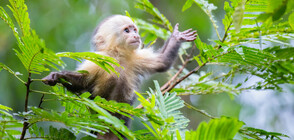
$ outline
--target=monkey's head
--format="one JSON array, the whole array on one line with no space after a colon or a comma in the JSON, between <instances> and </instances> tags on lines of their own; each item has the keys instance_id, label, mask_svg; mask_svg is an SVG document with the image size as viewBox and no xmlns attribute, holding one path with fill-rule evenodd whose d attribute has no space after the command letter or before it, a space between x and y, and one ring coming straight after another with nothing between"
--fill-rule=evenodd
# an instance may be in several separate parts
<instances>
[{"instance_id":1,"label":"monkey's head","mask_svg":"<svg viewBox=\"0 0 294 140\"><path fill-rule=\"evenodd\" d=\"M115 15L108 18L107 18L98 25L93 36L93 44L96 50L106 50L113 49L134 50L138 48L141 44L141 40L139 35L137 26L134 23L129 17L120 15Z\"/></svg>"}]
</instances>

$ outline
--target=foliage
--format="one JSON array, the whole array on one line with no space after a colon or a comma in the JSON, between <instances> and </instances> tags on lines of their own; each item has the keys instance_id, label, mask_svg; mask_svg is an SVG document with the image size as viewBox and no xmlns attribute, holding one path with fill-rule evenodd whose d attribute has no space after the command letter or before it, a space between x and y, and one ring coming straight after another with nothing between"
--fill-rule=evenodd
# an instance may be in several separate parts
<instances>
[{"instance_id":1,"label":"foliage","mask_svg":"<svg viewBox=\"0 0 294 140\"><path fill-rule=\"evenodd\" d=\"M54 86L50 92L31 89L30 84L38 80L30 78L35 74L39 74L52 68L57 69L66 64L59 58L64 57L71 58L80 62L85 59L93 62L106 71L118 74L113 67L121 67L115 59L92 52L69 52L55 53L46 47L44 40L40 39L36 33L30 26L30 20L24 0L10 0L9 8L15 20L13 20L3 7L0 7L0 17L11 29L16 39L18 48L14 50L17 56L27 70L27 80L23 80L22 74L11 69L6 64L0 63L0 71L5 70L12 74L26 86L25 112L11 114L12 109L0 104L0 139L15 139L19 137L29 139L37 138L46 139L77 139L77 134L82 133L86 136L81 139L96 138L94 131L102 135L109 132L116 134L121 139L125 138L132 139L162 139L166 140L175 139L234 139L237 132L245 138L264 139L278 139L289 136L282 134L249 127L243 127L244 123L237 119L225 117L217 118L184 102L178 95L192 95L228 93L232 98L245 90L252 89L261 90L266 89L281 90L281 84L294 84L294 50L290 41L294 39L293 29L294 9L293 1L289 0L280 1L276 0L233 0L224 4L224 12L223 26L224 33L222 37L218 30L220 29L213 14L216 6L205 0L187 0L183 6L182 11L189 9L195 4L200 7L209 18L218 37L207 44L198 37L193 44L186 44L180 54L186 57L181 68L166 85L160 88L159 84L155 81L155 90L150 89L147 99L137 92L138 98L144 109L135 108L125 103L118 103L114 101L108 101L98 96L93 100L88 99L91 94L87 92L78 96L67 91L63 87ZM166 40L173 30L171 22L148 0L137 0L135 7L149 13L153 18L150 22L137 18L133 18L138 27L142 30L141 35L145 38L144 43L151 45L159 38ZM193 109L213 119L208 122L201 122L196 130L186 130L189 120L179 111L186 105L189 109ZM116 118L111 114L119 114L130 118L137 117L146 128L134 132L126 127L123 121ZM28 107L28 96L32 93L38 93L43 95L39 106ZM59 102L62 106L61 110L40 107L42 103L51 100ZM41 122L53 122L63 124L62 129L54 126L49 126L49 133L44 133L44 127L37 125ZM263 79L250 86L244 85L253 75ZM236 74L242 74L246 76L240 83L232 83ZM214 71L208 70L211 65L223 66L227 70ZM185 69L186 63L196 61L195 69L191 70ZM195 49L195 45L199 51L199 55L188 54L189 51ZM26 130L29 130L30 136L26 135ZM25 119L15 119L21 116Z\"/></svg>"},{"instance_id":2,"label":"foliage","mask_svg":"<svg viewBox=\"0 0 294 140\"><path fill-rule=\"evenodd\" d=\"M45 67L47 65L56 69L59 69L53 64L61 65L64 63L51 51L45 47L45 42L38 37L35 31L30 28L30 21L29 16L27 12L27 7L24 3L24 0L20 0L14 1L15 0L10 0L11 6L8 6L16 20L19 26L21 32L21 36L20 34L17 30L17 29L9 15L6 12L3 8L4 7L0 7L0 16L9 26L13 31L15 37L16 37L18 44L19 50L15 49L14 50L16 53L18 57L23 64L27 70L28 72L33 73L39 74L41 72L45 71L49 71L49 69Z\"/></svg>"},{"instance_id":3,"label":"foliage","mask_svg":"<svg viewBox=\"0 0 294 140\"><path fill-rule=\"evenodd\" d=\"M134 19L139 28L145 31L146 32L142 32L140 36L145 37L144 43L146 44L150 42L155 42L157 38L158 37L159 37L165 40L168 38L173 30L173 28L171 24L167 18L162 14L161 14L159 10L152 5L149 1L150 0L137 0L136 8L146 11L154 17L151 21L154 23L161 25L166 28L163 28L157 26L157 25L149 23L148 22L141 19Z\"/></svg>"},{"instance_id":4,"label":"foliage","mask_svg":"<svg viewBox=\"0 0 294 140\"><path fill-rule=\"evenodd\" d=\"M147 124L144 122L142 122L150 132L154 135L155 139L171 139L175 136L174 135L177 130L183 130L187 127L189 120L183 116L183 115L178 109L184 107L184 102L174 93L171 94L167 93L163 96L162 92L160 91L160 87L157 81L155 81L155 87L156 91L153 91L151 88L149 93L150 101L146 100L141 94L136 92L137 96L138 94L138 99L142 104L146 110L146 116L151 124L152 128Z\"/></svg>"},{"instance_id":5,"label":"foliage","mask_svg":"<svg viewBox=\"0 0 294 140\"><path fill-rule=\"evenodd\" d=\"M59 130L56 128L55 128L52 126L49 127L49 134L47 135L45 135L45 133L43 129L42 128L41 126L40 128L35 124L31 126L29 130L29 133L36 138L48 139L57 140L63 139L74 140L76 139L76 137L73 133L68 130L64 128L60 128Z\"/></svg>"},{"instance_id":6,"label":"foliage","mask_svg":"<svg viewBox=\"0 0 294 140\"><path fill-rule=\"evenodd\" d=\"M12 109L6 106L0 104L0 139L15 139L15 136L19 135L22 133L18 130L15 129L20 128L22 127L22 122L13 118L12 114L6 111L12 111Z\"/></svg>"},{"instance_id":7,"label":"foliage","mask_svg":"<svg viewBox=\"0 0 294 140\"><path fill-rule=\"evenodd\" d=\"M218 26L216 20L214 18L214 14L213 16L212 11L216 9L217 7L213 4L209 3L205 0L187 0L185 4L182 9L182 11L184 11L191 7L193 3L197 4L208 16L210 19L216 31L217 36L220 38L220 36L218 30Z\"/></svg>"},{"instance_id":8,"label":"foliage","mask_svg":"<svg viewBox=\"0 0 294 140\"><path fill-rule=\"evenodd\" d=\"M225 2L224 9L227 12L223 21L225 32L224 37L219 40L215 40L216 46L210 45L203 42L199 38L194 42L200 51L199 55L193 57L201 68L207 64L231 66L231 71L225 74L216 75L216 73L212 74L211 79L220 79L220 77L225 77L221 80L224 81L228 78L233 78L238 73L242 73L249 74L247 78L241 83L240 83L234 87L237 88L247 81L250 76L254 75L263 79L253 86L244 88L247 89L281 89L279 84L289 83L293 83L293 54L289 50L286 55L282 58L274 50L278 50L282 52L293 48L287 43L275 39L288 38L285 40L293 39L293 31L287 21L282 21L278 22L275 20L270 20L270 17L263 20L263 24L259 22L260 18L258 12L268 13L268 11L273 11L267 1L263 0L257 1L250 0L245 2L242 0L237 1L232 1L230 6L229 2ZM282 44L284 47L268 47L264 50L262 46L268 46L269 42L262 42L263 39L273 42ZM255 45L256 42L259 42L260 50L255 47L247 46L249 44ZM187 4L192 1L187 1L183 9L187 9ZM190 85L184 87L193 87L194 83ZM280 17L286 13L280 13ZM244 16L244 20L239 18ZM254 21L256 18L256 22L248 22L250 21ZM196 85L200 85L199 81ZM287 3L286 0L283 4ZM292 12L290 9L288 12ZM201 92L195 92L200 94ZM269 37L272 39L267 39ZM214 85L210 87L216 86Z\"/></svg>"},{"instance_id":9,"label":"foliage","mask_svg":"<svg viewBox=\"0 0 294 140\"><path fill-rule=\"evenodd\" d=\"M153 18L152 22L165 26L171 33L173 30L173 29L170 22L168 20L164 15L160 13L158 9L153 6L149 0L137 0L137 5L135 7L139 9L143 10L154 16L154 20Z\"/></svg>"},{"instance_id":10,"label":"foliage","mask_svg":"<svg viewBox=\"0 0 294 140\"><path fill-rule=\"evenodd\" d=\"M233 139L236 134L241 127L242 127L244 123L232 118L223 117L219 119L213 119L208 122L210 123L203 122L200 124L199 125L196 131L187 131L185 135L185 139L204 140L210 140L229 139Z\"/></svg>"},{"instance_id":11,"label":"foliage","mask_svg":"<svg viewBox=\"0 0 294 140\"><path fill-rule=\"evenodd\" d=\"M166 29L161 28L156 25L149 23L148 22L141 19L135 19L135 22L136 24L140 29L145 31L146 32L142 32L141 35L143 37L145 37L144 44L146 44L153 41L156 41L157 37L158 37L164 40L168 39L169 35L170 37L171 32L166 30Z\"/></svg>"},{"instance_id":12,"label":"foliage","mask_svg":"<svg viewBox=\"0 0 294 140\"><path fill-rule=\"evenodd\" d=\"M239 130L240 133L247 136L248 137L256 139L272 139L270 140L275 139L281 140L282 138L280 137L285 137L290 138L290 137L284 134L279 133L275 132L268 132L264 130L254 128L250 127L246 127L244 128Z\"/></svg>"},{"instance_id":13,"label":"foliage","mask_svg":"<svg viewBox=\"0 0 294 140\"><path fill-rule=\"evenodd\" d=\"M121 67L120 66L115 59L107 56L102 55L92 52L63 52L61 53L60 53L55 54L59 57L66 57L71 58L77 61L81 62L81 59L83 59L91 61L99 66L104 70L108 72L108 73L113 72L117 74L118 77L119 75L120 74L116 72L113 66L112 65L116 66L119 67ZM111 65L109 64L113 64Z\"/></svg>"}]
</instances>

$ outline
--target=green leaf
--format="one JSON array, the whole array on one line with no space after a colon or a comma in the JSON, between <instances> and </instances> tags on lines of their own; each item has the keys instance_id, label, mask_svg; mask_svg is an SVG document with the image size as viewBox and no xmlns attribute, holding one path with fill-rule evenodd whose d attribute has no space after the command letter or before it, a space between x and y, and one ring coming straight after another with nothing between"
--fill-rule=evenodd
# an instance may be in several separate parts
<instances>
[{"instance_id":1,"label":"green leaf","mask_svg":"<svg viewBox=\"0 0 294 140\"><path fill-rule=\"evenodd\" d=\"M118 77L119 75L119 73L115 70L114 66L121 67L118 62L114 58L106 56L92 52L64 52L60 53L55 54L59 57L66 57L71 58L73 59L81 62L81 59L85 59L90 61L96 64L102 68L104 70L109 73L110 73L110 71L114 72Z\"/></svg>"},{"instance_id":2,"label":"green leaf","mask_svg":"<svg viewBox=\"0 0 294 140\"><path fill-rule=\"evenodd\" d=\"M0 16L8 25L12 30L17 40L18 44L18 49L14 49L15 52L18 57L28 72L32 73L39 74L44 71L49 71L49 69L45 66L53 67L51 68L59 69L54 65L62 66L63 62L50 50L45 47L45 44L43 40L39 39L39 38L35 32L35 31L30 28L30 22L29 15L27 11L27 7L24 2L24 0L9 0L10 4L9 8L13 14L14 17L21 30L21 35L17 30L17 29L9 16L6 12L1 6L0 9Z\"/></svg>"},{"instance_id":3,"label":"green leaf","mask_svg":"<svg viewBox=\"0 0 294 140\"><path fill-rule=\"evenodd\" d=\"M182 8L182 12L186 11L188 9L192 6L194 0L186 0L186 2Z\"/></svg>"},{"instance_id":4,"label":"green leaf","mask_svg":"<svg viewBox=\"0 0 294 140\"><path fill-rule=\"evenodd\" d=\"M198 81L201 82L202 81L209 76L210 76L214 73L208 72L210 73L207 73L204 75L200 77Z\"/></svg>"},{"instance_id":5,"label":"green leaf","mask_svg":"<svg viewBox=\"0 0 294 140\"><path fill-rule=\"evenodd\" d=\"M96 112L102 116L100 116L97 118L101 119L106 122L110 124L118 131L128 138L131 139L135 139L134 136L134 135L120 120L113 116L105 110L98 106L94 101L84 98L82 99L86 102L80 102L85 105L86 105L92 109Z\"/></svg>"},{"instance_id":6,"label":"green leaf","mask_svg":"<svg viewBox=\"0 0 294 140\"><path fill-rule=\"evenodd\" d=\"M159 135L164 135L167 137L171 137L176 136L175 133L178 130L183 130L187 127L189 120L183 116L183 114L178 110L183 107L184 107L184 102L180 97L176 96L176 93L166 93L163 95L164 94L160 91L160 87L157 81L154 81L155 85L155 90L154 92L151 88L149 93L147 94L151 97L156 97L150 99L150 102L146 101L138 92L137 95L142 99L139 99L146 110L149 114L146 115L154 129L159 131L153 132L158 134L154 135L154 136ZM153 104L155 101L155 107Z\"/></svg>"},{"instance_id":7,"label":"green leaf","mask_svg":"<svg viewBox=\"0 0 294 140\"><path fill-rule=\"evenodd\" d=\"M134 20L136 25L137 25L140 30L145 30L143 31L147 32L156 37L162 38L164 40L168 39L168 38L171 34L171 32L167 30L156 25L150 23L146 21L141 19L135 18ZM146 33L140 35L143 37L144 37ZM150 41L146 41L146 42L150 42L151 40Z\"/></svg>"},{"instance_id":8,"label":"green leaf","mask_svg":"<svg viewBox=\"0 0 294 140\"><path fill-rule=\"evenodd\" d=\"M58 129L53 127L54 126L50 126L49 129L49 138L53 140L58 140L62 139L71 140L75 140L76 138L74 134L70 131L64 128L60 128L58 131Z\"/></svg>"},{"instance_id":9,"label":"green leaf","mask_svg":"<svg viewBox=\"0 0 294 140\"><path fill-rule=\"evenodd\" d=\"M17 138L19 139L21 133L20 129L21 130L23 126L22 121L17 120L10 114L5 111L3 111L0 109L0 127L0 139L17 139ZM6 108L8 107L3 107Z\"/></svg>"},{"instance_id":10,"label":"green leaf","mask_svg":"<svg viewBox=\"0 0 294 140\"><path fill-rule=\"evenodd\" d=\"M229 139L233 139L239 130L244 124L243 122L239 121L236 119L225 117L223 117L219 119L213 119L208 122L210 123L202 122L200 123L196 131L186 131L186 138L184 139L189 140L191 139L196 140L210 140Z\"/></svg>"},{"instance_id":11,"label":"green leaf","mask_svg":"<svg viewBox=\"0 0 294 140\"><path fill-rule=\"evenodd\" d=\"M10 111L8 110L12 111L12 108L5 106L0 104L0 109L7 111Z\"/></svg>"},{"instance_id":12,"label":"green leaf","mask_svg":"<svg viewBox=\"0 0 294 140\"><path fill-rule=\"evenodd\" d=\"M83 74L89 74L89 72L85 70L79 70L75 72L77 72Z\"/></svg>"},{"instance_id":13,"label":"green leaf","mask_svg":"<svg viewBox=\"0 0 294 140\"><path fill-rule=\"evenodd\" d=\"M182 140L179 130L177 130L176 133L177 140Z\"/></svg>"},{"instance_id":14,"label":"green leaf","mask_svg":"<svg viewBox=\"0 0 294 140\"><path fill-rule=\"evenodd\" d=\"M272 20L275 21L279 20L281 18L285 12L287 7L286 3L281 6L273 13Z\"/></svg>"},{"instance_id":15,"label":"green leaf","mask_svg":"<svg viewBox=\"0 0 294 140\"><path fill-rule=\"evenodd\" d=\"M293 31L294 29L294 12L292 12L289 16L288 21Z\"/></svg>"},{"instance_id":16,"label":"green leaf","mask_svg":"<svg viewBox=\"0 0 294 140\"><path fill-rule=\"evenodd\" d=\"M105 99L99 96L96 96L94 100L96 104L103 108L104 109L105 109L109 111L114 113L118 113L125 116L132 118L129 114L136 116L138 116L138 117L142 115L143 115L143 113L142 109L136 109L129 104L125 103L118 103L114 101L108 101Z\"/></svg>"},{"instance_id":17,"label":"green leaf","mask_svg":"<svg viewBox=\"0 0 294 140\"><path fill-rule=\"evenodd\" d=\"M19 75L23 75L21 73L12 71L9 67L1 63L0 64L0 71L3 69L14 75L15 77L23 83L25 83L22 79L17 76Z\"/></svg>"},{"instance_id":18,"label":"green leaf","mask_svg":"<svg viewBox=\"0 0 294 140\"><path fill-rule=\"evenodd\" d=\"M87 92L84 93L79 96L82 98L89 98L91 95L91 93Z\"/></svg>"},{"instance_id":19,"label":"green leaf","mask_svg":"<svg viewBox=\"0 0 294 140\"><path fill-rule=\"evenodd\" d=\"M271 14L273 13L263 13L259 15L256 19L258 22L264 22L273 15Z\"/></svg>"},{"instance_id":20,"label":"green leaf","mask_svg":"<svg viewBox=\"0 0 294 140\"><path fill-rule=\"evenodd\" d=\"M173 31L173 26L172 28L171 24L166 17L162 14L160 12L157 8L155 8L149 0L137 0L137 2L135 6L137 8L145 11L154 16L153 20L152 20L153 22L164 26L165 27L171 32Z\"/></svg>"},{"instance_id":21,"label":"green leaf","mask_svg":"<svg viewBox=\"0 0 294 140\"><path fill-rule=\"evenodd\" d=\"M268 0L267 11L268 13L272 13L280 7L281 7L281 6L283 3L283 1L279 0Z\"/></svg>"},{"instance_id":22,"label":"green leaf","mask_svg":"<svg viewBox=\"0 0 294 140\"><path fill-rule=\"evenodd\" d=\"M238 33L240 30L242 25L244 12L245 10L245 6L246 0L241 0L238 4L237 8L236 6L235 9L233 16L233 23L235 27L236 32Z\"/></svg>"},{"instance_id":23,"label":"green leaf","mask_svg":"<svg viewBox=\"0 0 294 140\"><path fill-rule=\"evenodd\" d=\"M240 133L245 136L245 135L252 138L257 139L271 138L272 139L280 139L278 140L283 139L280 137L283 137L290 138L290 137L284 134L275 132L270 132L260 129L258 129L250 127L246 127L244 128L239 130Z\"/></svg>"}]
</instances>

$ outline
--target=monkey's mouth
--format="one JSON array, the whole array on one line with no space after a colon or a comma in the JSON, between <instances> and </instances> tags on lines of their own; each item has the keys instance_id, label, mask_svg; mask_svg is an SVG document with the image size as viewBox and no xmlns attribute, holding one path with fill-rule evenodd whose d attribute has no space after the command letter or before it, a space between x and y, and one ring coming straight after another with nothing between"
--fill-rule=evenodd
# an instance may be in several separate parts
<instances>
[{"instance_id":1,"label":"monkey's mouth","mask_svg":"<svg viewBox=\"0 0 294 140\"><path fill-rule=\"evenodd\" d=\"M135 41L131 41L130 44L133 45L139 45L140 43L140 41L138 40L133 40Z\"/></svg>"}]
</instances>

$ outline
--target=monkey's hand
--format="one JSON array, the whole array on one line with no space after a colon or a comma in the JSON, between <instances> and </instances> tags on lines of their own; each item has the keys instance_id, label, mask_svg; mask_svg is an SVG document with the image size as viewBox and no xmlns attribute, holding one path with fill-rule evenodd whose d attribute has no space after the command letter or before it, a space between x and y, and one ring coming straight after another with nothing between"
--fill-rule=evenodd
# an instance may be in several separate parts
<instances>
[{"instance_id":1,"label":"monkey's hand","mask_svg":"<svg viewBox=\"0 0 294 140\"><path fill-rule=\"evenodd\" d=\"M63 74L60 72L51 72L50 74L42 79L43 83L47 84L48 85L53 86L57 84L59 81L60 83L60 78L63 78Z\"/></svg>"},{"instance_id":2,"label":"monkey's hand","mask_svg":"<svg viewBox=\"0 0 294 140\"><path fill-rule=\"evenodd\" d=\"M171 36L171 37L176 39L177 41L182 42L190 42L195 40L197 36L197 32L196 34L197 31L192 31L192 29L189 29L185 31L181 32L179 32L178 28L179 24L177 23L174 28L174 30Z\"/></svg>"},{"instance_id":3,"label":"monkey's hand","mask_svg":"<svg viewBox=\"0 0 294 140\"><path fill-rule=\"evenodd\" d=\"M69 90L73 92L78 92L86 89L87 85L85 84L86 76L85 74L79 72L63 71L61 72L51 72L49 75L42 79L45 84L52 86L57 85L55 84L60 83L64 86Z\"/></svg>"}]
</instances>

